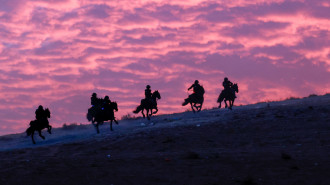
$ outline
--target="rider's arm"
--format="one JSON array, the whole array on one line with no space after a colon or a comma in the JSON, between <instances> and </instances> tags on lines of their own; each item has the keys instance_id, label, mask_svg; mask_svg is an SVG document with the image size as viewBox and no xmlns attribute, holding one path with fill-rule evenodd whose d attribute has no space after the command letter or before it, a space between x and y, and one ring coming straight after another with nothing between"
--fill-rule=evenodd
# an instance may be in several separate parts
<instances>
[{"instance_id":1,"label":"rider's arm","mask_svg":"<svg viewBox=\"0 0 330 185\"><path fill-rule=\"evenodd\" d=\"M188 88L189 91L192 87L193 89L194 84L192 85Z\"/></svg>"}]
</instances>

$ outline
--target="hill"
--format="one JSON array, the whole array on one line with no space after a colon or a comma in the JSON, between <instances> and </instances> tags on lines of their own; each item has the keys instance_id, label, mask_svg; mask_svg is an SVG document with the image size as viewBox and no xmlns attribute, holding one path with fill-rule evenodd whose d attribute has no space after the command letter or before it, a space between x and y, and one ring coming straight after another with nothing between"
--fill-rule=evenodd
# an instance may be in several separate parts
<instances>
[{"instance_id":1,"label":"hill","mask_svg":"<svg viewBox=\"0 0 330 185\"><path fill-rule=\"evenodd\" d=\"M272 184L326 185L330 184L329 172L330 168L330 94L322 96L316 96L300 99L294 99L278 102L268 102L236 107L231 111L222 109L205 110L196 114L188 112L153 117L151 122L142 119L122 120L119 125L114 125L114 131L110 132L108 123L101 127L101 134L97 134L94 128L90 125L71 125L54 130L52 136L45 132L46 140L42 141L36 134L36 145L32 144L31 139L22 134L0 136L0 184L112 184L116 185L129 184L213 184L235 185Z\"/></svg>"}]
</instances>

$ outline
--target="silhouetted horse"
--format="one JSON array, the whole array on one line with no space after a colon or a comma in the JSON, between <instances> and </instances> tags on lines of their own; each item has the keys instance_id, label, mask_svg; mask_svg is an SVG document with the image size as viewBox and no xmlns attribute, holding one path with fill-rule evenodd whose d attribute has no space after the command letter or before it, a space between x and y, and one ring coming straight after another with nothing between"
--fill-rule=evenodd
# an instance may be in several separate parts
<instances>
[{"instance_id":1,"label":"silhouetted horse","mask_svg":"<svg viewBox=\"0 0 330 185\"><path fill-rule=\"evenodd\" d=\"M139 113L141 110L142 112L143 118L145 118L144 109L147 111L147 119L150 120L150 116L152 116L152 114L156 114L158 111L157 103L157 99L161 99L161 96L157 89L156 92L155 90L152 94L151 100L149 99L143 99L141 100L141 104L137 107L135 111L132 112L136 114ZM156 111L152 112L153 109L156 109ZM150 110L150 115L149 113Z\"/></svg>"},{"instance_id":2,"label":"silhouetted horse","mask_svg":"<svg viewBox=\"0 0 330 185\"><path fill-rule=\"evenodd\" d=\"M37 144L36 143L34 139L34 132L37 131L38 131L39 135L42 139L46 139L45 138L41 133L41 130L47 128L47 132L48 131L50 135L51 133L52 126L49 125L49 120L48 122L47 118L50 118L50 112L48 108L46 108L45 111L45 116L48 117L42 120L34 120L30 122L30 127L26 130L27 136L31 136L33 144Z\"/></svg>"},{"instance_id":3,"label":"silhouetted horse","mask_svg":"<svg viewBox=\"0 0 330 185\"><path fill-rule=\"evenodd\" d=\"M225 108L227 108L228 106L226 101L230 101L229 102L229 108L231 111L234 104L234 100L235 102L236 97L235 93L238 93L239 92L237 83L236 83L230 88L231 92L226 92L222 91L219 96L217 101L219 104L219 108L221 108L221 102L224 101L225 103Z\"/></svg>"},{"instance_id":4,"label":"silhouetted horse","mask_svg":"<svg viewBox=\"0 0 330 185\"><path fill-rule=\"evenodd\" d=\"M118 106L116 102L111 102L108 108L104 108L102 105L98 105L94 106L89 109L88 108L87 118L89 122L90 120L95 127L96 127L97 133L101 133L99 131L99 125L101 125L106 121L110 121L110 130L113 131L112 124L113 120L117 125L118 123L119 122L115 119L114 112L114 111L118 111ZM96 121L96 125L95 123Z\"/></svg>"},{"instance_id":5,"label":"silhouetted horse","mask_svg":"<svg viewBox=\"0 0 330 185\"><path fill-rule=\"evenodd\" d=\"M189 96L189 97L185 99L183 103L182 102L182 106L184 106L188 104L189 102L190 104L192 109L195 114L195 111L199 112L200 111L201 111L204 100L203 94L199 93L200 94L195 93L190 95Z\"/></svg>"}]
</instances>

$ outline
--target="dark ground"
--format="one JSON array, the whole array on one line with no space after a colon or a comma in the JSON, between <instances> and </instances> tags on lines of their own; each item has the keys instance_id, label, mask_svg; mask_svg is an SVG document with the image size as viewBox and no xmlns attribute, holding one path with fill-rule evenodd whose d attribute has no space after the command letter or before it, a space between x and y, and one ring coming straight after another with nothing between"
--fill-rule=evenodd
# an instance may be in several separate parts
<instances>
[{"instance_id":1,"label":"dark ground","mask_svg":"<svg viewBox=\"0 0 330 185\"><path fill-rule=\"evenodd\" d=\"M22 149L0 152L0 184L111 184L115 185L132 184L159 184L244 185L330 185L330 105L327 101L321 105L293 105L255 109L251 110L247 109L234 112L226 122L200 122L200 126L192 125L185 125L169 128L146 129L134 134L126 134L114 137L109 137L99 140L89 140L85 142L68 143L36 148Z\"/></svg>"}]
</instances>

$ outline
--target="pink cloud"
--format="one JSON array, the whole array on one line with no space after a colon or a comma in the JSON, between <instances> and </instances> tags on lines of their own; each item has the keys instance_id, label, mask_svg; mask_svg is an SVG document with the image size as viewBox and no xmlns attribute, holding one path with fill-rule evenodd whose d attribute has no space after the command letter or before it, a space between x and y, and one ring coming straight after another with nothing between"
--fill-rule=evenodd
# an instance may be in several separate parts
<instances>
[{"instance_id":1,"label":"pink cloud","mask_svg":"<svg viewBox=\"0 0 330 185\"><path fill-rule=\"evenodd\" d=\"M176 1L158 0L119 1L89 0L85 1L75 0L48 1L44 0L0 0L0 73L0 103L1 117L0 134L24 131L29 121L34 118L34 110L40 103L52 109L51 123L55 126L60 126L64 123L77 122L86 123L85 115L88 108L91 93L96 92L101 96L109 95L111 99L118 102L120 111L116 113L117 117L130 113L138 104L143 95L146 84L150 84L153 90L158 89L163 96L159 103L160 114L184 111L188 108L180 105L188 95L186 89L195 79L199 79L206 89L204 108L217 107L216 99L222 88L221 81L226 76L239 84L240 90L236 104L246 104L261 101L272 100L276 97L282 99L293 96L307 96L312 93L324 94L330 91L330 55L329 34L330 22L329 3L324 0L317 1L307 0L261 0L253 1L243 0L235 1L227 0L223 1L191 0Z\"/></svg>"}]
</instances>

